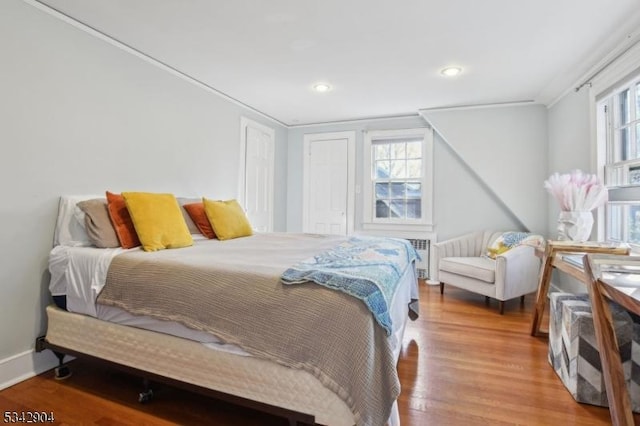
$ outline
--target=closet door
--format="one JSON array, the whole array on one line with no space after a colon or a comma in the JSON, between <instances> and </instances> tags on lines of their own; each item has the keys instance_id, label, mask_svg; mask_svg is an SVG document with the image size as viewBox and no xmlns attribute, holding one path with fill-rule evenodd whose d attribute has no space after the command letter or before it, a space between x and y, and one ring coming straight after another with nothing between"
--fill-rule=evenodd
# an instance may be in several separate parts
<instances>
[{"instance_id":1,"label":"closet door","mask_svg":"<svg viewBox=\"0 0 640 426\"><path fill-rule=\"evenodd\" d=\"M274 151L275 147L274 130L251 120L242 117L241 122L241 161L240 168L241 172L240 181L239 199L254 230L260 232L273 232L274 166Z\"/></svg>"}]
</instances>

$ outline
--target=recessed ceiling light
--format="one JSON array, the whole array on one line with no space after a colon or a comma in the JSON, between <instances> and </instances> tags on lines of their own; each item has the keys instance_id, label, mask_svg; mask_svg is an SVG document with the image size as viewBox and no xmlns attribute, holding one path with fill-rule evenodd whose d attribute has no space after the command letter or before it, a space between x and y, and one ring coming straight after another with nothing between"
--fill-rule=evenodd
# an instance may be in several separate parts
<instances>
[{"instance_id":1,"label":"recessed ceiling light","mask_svg":"<svg viewBox=\"0 0 640 426\"><path fill-rule=\"evenodd\" d=\"M448 77L452 77L457 75L461 73L463 68L452 66L451 67L447 67L441 70L441 74Z\"/></svg>"},{"instance_id":2,"label":"recessed ceiling light","mask_svg":"<svg viewBox=\"0 0 640 426\"><path fill-rule=\"evenodd\" d=\"M313 85L313 89L317 92L322 93L327 92L331 90L331 86L329 84L325 83L317 83Z\"/></svg>"}]
</instances>

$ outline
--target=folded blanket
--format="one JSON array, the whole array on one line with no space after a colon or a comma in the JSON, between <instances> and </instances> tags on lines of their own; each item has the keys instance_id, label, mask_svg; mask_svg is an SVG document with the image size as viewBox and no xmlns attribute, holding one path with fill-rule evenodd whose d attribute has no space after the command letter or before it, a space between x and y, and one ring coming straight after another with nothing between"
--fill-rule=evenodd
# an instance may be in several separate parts
<instances>
[{"instance_id":1,"label":"folded blanket","mask_svg":"<svg viewBox=\"0 0 640 426\"><path fill-rule=\"evenodd\" d=\"M509 231L511 232L506 232L499 236L487 249L486 257L493 259L513 248L522 245L526 245L539 248L543 248L545 244L545 239L540 235L524 232L517 232Z\"/></svg>"},{"instance_id":2,"label":"folded blanket","mask_svg":"<svg viewBox=\"0 0 640 426\"><path fill-rule=\"evenodd\" d=\"M298 284L310 281L326 287L341 291L364 301L376 320L390 336L392 330L392 323L389 311L392 299L401 278L408 267L414 267L414 261L421 258L408 240L391 238L354 237L341 244L320 254L299 263L286 270L281 277L283 284ZM416 309L417 304L411 304L410 308Z\"/></svg>"}]
</instances>

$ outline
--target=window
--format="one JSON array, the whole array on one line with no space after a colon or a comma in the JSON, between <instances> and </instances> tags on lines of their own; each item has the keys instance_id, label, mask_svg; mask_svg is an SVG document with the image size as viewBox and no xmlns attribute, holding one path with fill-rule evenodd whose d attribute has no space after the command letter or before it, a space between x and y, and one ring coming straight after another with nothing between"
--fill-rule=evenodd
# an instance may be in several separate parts
<instances>
[{"instance_id":1,"label":"window","mask_svg":"<svg viewBox=\"0 0 640 426\"><path fill-rule=\"evenodd\" d=\"M598 127L599 143L606 142L605 183L609 189L609 201L606 206L605 217L605 230L607 240L629 243L640 246L640 74L610 92L598 102Z\"/></svg>"},{"instance_id":2,"label":"window","mask_svg":"<svg viewBox=\"0 0 640 426\"><path fill-rule=\"evenodd\" d=\"M422 167L422 139L414 138L392 140L384 139L373 142L373 179L375 191L375 219L382 219L397 218L402 219L421 219L421 205L422 193L421 189Z\"/></svg>"},{"instance_id":3,"label":"window","mask_svg":"<svg viewBox=\"0 0 640 426\"><path fill-rule=\"evenodd\" d=\"M424 229L424 225L431 226L432 162L432 154L433 138L431 129L415 129L370 131L365 134L364 195L365 208L364 229L379 228L390 225L395 227L419 225Z\"/></svg>"}]
</instances>

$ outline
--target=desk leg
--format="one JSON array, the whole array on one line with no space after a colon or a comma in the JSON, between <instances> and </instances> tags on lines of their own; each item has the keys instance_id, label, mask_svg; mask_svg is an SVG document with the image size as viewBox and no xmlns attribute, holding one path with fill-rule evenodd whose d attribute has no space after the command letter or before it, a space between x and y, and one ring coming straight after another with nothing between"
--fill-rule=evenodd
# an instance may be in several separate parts
<instances>
[{"instance_id":1,"label":"desk leg","mask_svg":"<svg viewBox=\"0 0 640 426\"><path fill-rule=\"evenodd\" d=\"M553 259L555 255L555 251L551 250L546 254L541 265L541 271L539 275L539 281L537 295L533 315L531 330L531 336L546 336L548 333L540 331L540 328L544 311L553 268L552 265Z\"/></svg>"},{"instance_id":2,"label":"desk leg","mask_svg":"<svg viewBox=\"0 0 640 426\"><path fill-rule=\"evenodd\" d=\"M612 422L613 426L633 426L634 422L629 393L626 384L609 304L600 290L598 281L592 281L589 285L589 292L592 308L596 338L598 345L603 375Z\"/></svg>"}]
</instances>

